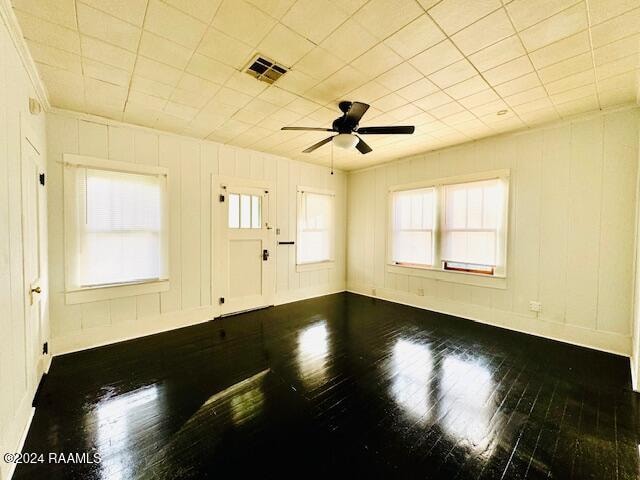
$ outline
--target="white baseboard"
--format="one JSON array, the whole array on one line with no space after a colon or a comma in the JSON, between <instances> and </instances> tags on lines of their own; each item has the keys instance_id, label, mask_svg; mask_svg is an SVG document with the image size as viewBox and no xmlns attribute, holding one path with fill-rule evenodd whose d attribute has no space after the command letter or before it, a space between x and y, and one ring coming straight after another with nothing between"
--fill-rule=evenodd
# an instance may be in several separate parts
<instances>
[{"instance_id":1,"label":"white baseboard","mask_svg":"<svg viewBox=\"0 0 640 480\"><path fill-rule=\"evenodd\" d=\"M466 319L519 332L628 357L631 353L631 336L623 335L555 322L518 313L498 310L482 306L457 302L450 300L432 297L424 297L390 289L354 284L348 284L347 291L368 296Z\"/></svg>"},{"instance_id":2,"label":"white baseboard","mask_svg":"<svg viewBox=\"0 0 640 480\"><path fill-rule=\"evenodd\" d=\"M145 318L132 320L109 325L82 330L62 337L55 337L50 342L52 355L56 356L106 345L206 322L219 315L217 306L207 306L188 310L172 312ZM346 286L342 285L326 285L303 288L276 295L275 304L279 305L344 291Z\"/></svg>"},{"instance_id":3,"label":"white baseboard","mask_svg":"<svg viewBox=\"0 0 640 480\"><path fill-rule=\"evenodd\" d=\"M25 413L27 415L20 414L16 416L15 421L19 420L19 417L26 417L21 423L23 424L21 430L16 430L21 432L20 436L14 447L2 452L2 454L9 453L17 453L22 452L35 412L35 408L30 406L29 406ZM11 480L16 468L16 464L14 463L7 464L0 457L0 480L3 479Z\"/></svg>"}]
</instances>

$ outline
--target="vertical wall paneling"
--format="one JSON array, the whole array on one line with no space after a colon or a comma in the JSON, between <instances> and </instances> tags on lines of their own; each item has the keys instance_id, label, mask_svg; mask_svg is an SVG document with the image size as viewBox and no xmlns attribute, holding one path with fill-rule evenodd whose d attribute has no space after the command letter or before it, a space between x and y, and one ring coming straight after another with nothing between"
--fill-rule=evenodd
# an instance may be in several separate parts
<instances>
[{"instance_id":1,"label":"vertical wall paneling","mask_svg":"<svg viewBox=\"0 0 640 480\"><path fill-rule=\"evenodd\" d=\"M378 167L350 173L348 177L348 286L350 290L419 306L505 327L624 354L631 353L633 275L635 223L636 182L638 167L638 127L640 112L636 107L623 110L603 113L526 132L485 139L471 143L392 162ZM486 171L510 168L509 228L506 288L493 288L462 284L446 279L439 279L389 271L386 264L387 205L383 205L382 197L390 185ZM541 302L542 312L530 311L529 302L533 300Z\"/></svg>"}]
</instances>

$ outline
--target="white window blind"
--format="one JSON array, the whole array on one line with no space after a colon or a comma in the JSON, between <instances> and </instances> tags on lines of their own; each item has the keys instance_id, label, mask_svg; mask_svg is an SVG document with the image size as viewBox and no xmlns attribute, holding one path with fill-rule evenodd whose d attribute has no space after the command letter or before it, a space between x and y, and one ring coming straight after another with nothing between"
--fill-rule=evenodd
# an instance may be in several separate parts
<instances>
[{"instance_id":1,"label":"white window blind","mask_svg":"<svg viewBox=\"0 0 640 480\"><path fill-rule=\"evenodd\" d=\"M392 262L399 264L408 264L429 266L433 265L434 237L434 222L435 188L425 188L415 190L399 191L392 193L392 224L393 228L392 243Z\"/></svg>"},{"instance_id":2,"label":"white window blind","mask_svg":"<svg viewBox=\"0 0 640 480\"><path fill-rule=\"evenodd\" d=\"M443 249L442 260L450 262L457 262L466 264L496 267L499 262L499 242L505 203L502 182L499 178L481 181L448 185L444 186L444 206Z\"/></svg>"},{"instance_id":3,"label":"white window blind","mask_svg":"<svg viewBox=\"0 0 640 480\"><path fill-rule=\"evenodd\" d=\"M71 202L66 205L75 220L72 231L68 233L73 246L73 257L70 283L76 288L96 287L166 279L168 275L168 225L166 207L166 176L105 170L74 165L67 167L74 180L70 185L73 189Z\"/></svg>"},{"instance_id":4,"label":"white window blind","mask_svg":"<svg viewBox=\"0 0 640 480\"><path fill-rule=\"evenodd\" d=\"M329 193L321 193L310 191L298 191L298 203L297 264L306 264L333 261L334 214L334 195Z\"/></svg>"}]
</instances>

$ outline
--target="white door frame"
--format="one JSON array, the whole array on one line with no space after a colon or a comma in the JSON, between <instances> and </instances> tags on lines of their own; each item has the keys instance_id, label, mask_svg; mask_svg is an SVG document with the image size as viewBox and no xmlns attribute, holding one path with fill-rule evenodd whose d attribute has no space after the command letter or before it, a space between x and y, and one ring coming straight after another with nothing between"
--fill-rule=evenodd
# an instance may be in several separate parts
<instances>
[{"instance_id":1,"label":"white door frame","mask_svg":"<svg viewBox=\"0 0 640 480\"><path fill-rule=\"evenodd\" d=\"M21 115L20 127L21 185L23 246L27 244L29 214L27 203L28 190L30 182L36 182L36 199L38 248L38 266L39 276L35 285L28 276L31 259L28 258L29 253L26 248L23 250L24 308L26 355L26 362L28 382L33 396L42 376L48 369L51 359L50 352L45 355L42 350L43 343L48 339L48 307L49 299L47 269L47 230L46 191L45 186L41 185L38 177L30 178L26 176L26 163L34 158L37 170L37 175L44 174L46 186L46 169L43 148L38 144L36 136L27 120ZM39 303L40 308L37 326L33 324L32 298ZM31 292L36 288L40 288L40 293ZM35 157L28 154L35 153Z\"/></svg>"},{"instance_id":2,"label":"white door frame","mask_svg":"<svg viewBox=\"0 0 640 480\"><path fill-rule=\"evenodd\" d=\"M212 302L215 308L216 316L220 316L223 310L218 300L224 296L227 271L223 270L222 256L225 252L224 236L221 228L222 222L228 220L222 216L225 211L224 206L229 203L227 189L222 187L236 185L240 187L265 189L269 192L269 201L266 210L264 204L263 209L268 215L268 221L271 228L266 249L270 252L267 287L265 305L273 305L275 300L276 271L275 228L276 207L275 194L275 182L267 180L260 180L218 175L213 175L211 179L211 190L212 212L211 231L212 247L211 264L212 280L211 284ZM225 195L225 202L219 202L219 195Z\"/></svg>"}]
</instances>

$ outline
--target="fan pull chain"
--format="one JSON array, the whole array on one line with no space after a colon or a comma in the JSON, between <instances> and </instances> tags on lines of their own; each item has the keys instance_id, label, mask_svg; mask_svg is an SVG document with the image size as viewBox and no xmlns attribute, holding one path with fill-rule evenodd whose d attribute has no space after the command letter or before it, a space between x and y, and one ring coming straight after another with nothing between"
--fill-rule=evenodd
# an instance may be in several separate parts
<instances>
[{"instance_id":1,"label":"fan pull chain","mask_svg":"<svg viewBox=\"0 0 640 480\"><path fill-rule=\"evenodd\" d=\"M334 146L332 141L331 144L331 175L334 175Z\"/></svg>"}]
</instances>

